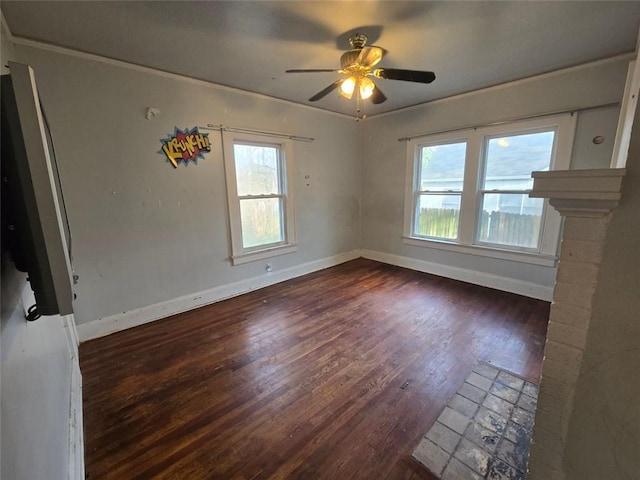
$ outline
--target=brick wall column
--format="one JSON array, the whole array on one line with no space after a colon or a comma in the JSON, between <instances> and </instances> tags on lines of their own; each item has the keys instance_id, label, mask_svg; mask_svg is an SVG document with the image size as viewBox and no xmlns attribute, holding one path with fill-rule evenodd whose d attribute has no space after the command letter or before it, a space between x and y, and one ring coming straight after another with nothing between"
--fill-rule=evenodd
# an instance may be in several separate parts
<instances>
[{"instance_id":1,"label":"brick wall column","mask_svg":"<svg viewBox=\"0 0 640 480\"><path fill-rule=\"evenodd\" d=\"M620 190L624 169L535 172L532 197L549 198L550 204L556 208L564 218L563 237L545 347L541 382L529 463L529 480L561 480L565 478L562 460L565 442L573 409L575 388L579 377L591 316L591 307L597 283L601 256L611 212L620 198Z\"/></svg>"}]
</instances>

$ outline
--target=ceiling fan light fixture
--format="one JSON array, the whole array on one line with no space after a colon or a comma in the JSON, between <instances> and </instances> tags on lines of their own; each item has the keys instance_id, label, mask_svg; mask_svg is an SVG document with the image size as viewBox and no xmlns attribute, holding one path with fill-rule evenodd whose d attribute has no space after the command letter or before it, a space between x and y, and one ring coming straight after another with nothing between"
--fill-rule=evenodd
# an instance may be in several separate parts
<instances>
[{"instance_id":1,"label":"ceiling fan light fixture","mask_svg":"<svg viewBox=\"0 0 640 480\"><path fill-rule=\"evenodd\" d=\"M373 94L375 87L375 83L370 79L366 77L362 77L359 83L359 91L361 99L368 99Z\"/></svg>"},{"instance_id":2,"label":"ceiling fan light fixture","mask_svg":"<svg viewBox=\"0 0 640 480\"><path fill-rule=\"evenodd\" d=\"M346 98L351 99L356 86L357 81L354 76L347 77L347 79L343 81L340 87L339 92L342 96Z\"/></svg>"},{"instance_id":3,"label":"ceiling fan light fixture","mask_svg":"<svg viewBox=\"0 0 640 480\"><path fill-rule=\"evenodd\" d=\"M356 34L348 38L352 48L341 55L340 60L341 69L302 69L286 70L287 73L338 73L343 76L308 99L310 102L314 102L337 90L339 95L350 100L356 92L357 110L360 113L360 101L368 100L374 105L378 105L386 101L387 97L370 77L388 80L396 80L427 84L433 82L436 78L434 73L430 71L399 69L393 68L374 68L383 58L386 52L383 48L367 44L367 35Z\"/></svg>"}]
</instances>

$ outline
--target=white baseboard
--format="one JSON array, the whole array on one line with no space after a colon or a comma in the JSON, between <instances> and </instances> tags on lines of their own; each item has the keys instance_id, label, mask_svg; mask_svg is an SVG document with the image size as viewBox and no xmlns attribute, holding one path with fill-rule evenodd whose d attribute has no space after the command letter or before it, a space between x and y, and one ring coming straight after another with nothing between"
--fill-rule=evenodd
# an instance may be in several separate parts
<instances>
[{"instance_id":1,"label":"white baseboard","mask_svg":"<svg viewBox=\"0 0 640 480\"><path fill-rule=\"evenodd\" d=\"M553 288L533 283L457 267L370 250L355 250L303 264L277 272L272 272L259 276L173 299L163 302L77 325L77 338L82 342L100 337L213 303L336 265L361 257L415 270L522 295L548 301L552 300Z\"/></svg>"},{"instance_id":2,"label":"white baseboard","mask_svg":"<svg viewBox=\"0 0 640 480\"><path fill-rule=\"evenodd\" d=\"M68 347L71 355L78 358L79 354L78 350L79 342L78 334L76 325L75 320L74 314L61 316L63 325L67 338Z\"/></svg>"},{"instance_id":3,"label":"white baseboard","mask_svg":"<svg viewBox=\"0 0 640 480\"><path fill-rule=\"evenodd\" d=\"M270 272L260 276L217 287L152 305L77 325L77 332L80 342L101 337L116 332L200 307L307 274L343 263L361 257L360 250L354 250L340 254L309 262L276 272Z\"/></svg>"},{"instance_id":4,"label":"white baseboard","mask_svg":"<svg viewBox=\"0 0 640 480\"><path fill-rule=\"evenodd\" d=\"M524 281L452 266L376 251L363 249L360 255L365 258L418 271L432 274L517 294L547 301L552 301L553 287L546 286Z\"/></svg>"},{"instance_id":5,"label":"white baseboard","mask_svg":"<svg viewBox=\"0 0 640 480\"><path fill-rule=\"evenodd\" d=\"M76 360L72 368L71 377L71 390L69 414L69 459L68 480L85 480L83 422L82 381L79 365Z\"/></svg>"},{"instance_id":6,"label":"white baseboard","mask_svg":"<svg viewBox=\"0 0 640 480\"><path fill-rule=\"evenodd\" d=\"M85 475L84 452L83 418L82 379L79 362L79 347L78 333L76 327L74 314L60 316L67 339L67 345L71 363L69 410L68 458L68 480L85 480Z\"/></svg>"}]
</instances>

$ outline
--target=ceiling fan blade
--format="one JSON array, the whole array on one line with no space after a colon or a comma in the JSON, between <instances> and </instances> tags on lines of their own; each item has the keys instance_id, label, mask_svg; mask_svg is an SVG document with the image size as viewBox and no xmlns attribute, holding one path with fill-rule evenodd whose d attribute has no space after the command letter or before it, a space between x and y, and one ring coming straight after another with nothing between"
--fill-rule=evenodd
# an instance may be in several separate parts
<instances>
[{"instance_id":1,"label":"ceiling fan blade","mask_svg":"<svg viewBox=\"0 0 640 480\"><path fill-rule=\"evenodd\" d=\"M406 70L400 69L379 68L374 70L373 74L377 78L415 82L422 83L432 83L436 78L434 73L429 71Z\"/></svg>"},{"instance_id":2,"label":"ceiling fan blade","mask_svg":"<svg viewBox=\"0 0 640 480\"><path fill-rule=\"evenodd\" d=\"M309 99L310 102L316 101L324 97L340 86L344 80L345 79L339 79L310 98Z\"/></svg>"},{"instance_id":3,"label":"ceiling fan blade","mask_svg":"<svg viewBox=\"0 0 640 480\"><path fill-rule=\"evenodd\" d=\"M382 48L374 46L364 46L361 51L356 62L361 66L372 67L379 63L382 59L384 54L384 50Z\"/></svg>"},{"instance_id":4,"label":"ceiling fan blade","mask_svg":"<svg viewBox=\"0 0 640 480\"><path fill-rule=\"evenodd\" d=\"M291 70L286 70L285 73L338 73L342 72L340 70L332 69L293 69Z\"/></svg>"},{"instance_id":5,"label":"ceiling fan blade","mask_svg":"<svg viewBox=\"0 0 640 480\"><path fill-rule=\"evenodd\" d=\"M378 85L376 85L371 97L371 102L374 104L380 104L386 101L388 99L380 89Z\"/></svg>"}]
</instances>

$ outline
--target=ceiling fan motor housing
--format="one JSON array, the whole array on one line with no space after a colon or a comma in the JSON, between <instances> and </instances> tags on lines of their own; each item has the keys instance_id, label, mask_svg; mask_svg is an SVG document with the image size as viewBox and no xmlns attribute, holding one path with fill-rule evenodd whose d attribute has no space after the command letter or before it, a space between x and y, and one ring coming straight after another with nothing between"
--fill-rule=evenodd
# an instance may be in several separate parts
<instances>
[{"instance_id":1,"label":"ceiling fan motor housing","mask_svg":"<svg viewBox=\"0 0 640 480\"><path fill-rule=\"evenodd\" d=\"M356 33L349 38L349 42L352 47L352 49L345 52L341 57L340 61L342 70L355 65L361 52L363 47L366 45L367 39L366 35Z\"/></svg>"},{"instance_id":2,"label":"ceiling fan motor housing","mask_svg":"<svg viewBox=\"0 0 640 480\"><path fill-rule=\"evenodd\" d=\"M359 34L357 33L349 37L349 42L353 49L359 49L363 48L367 41L367 36L363 34Z\"/></svg>"}]
</instances>

